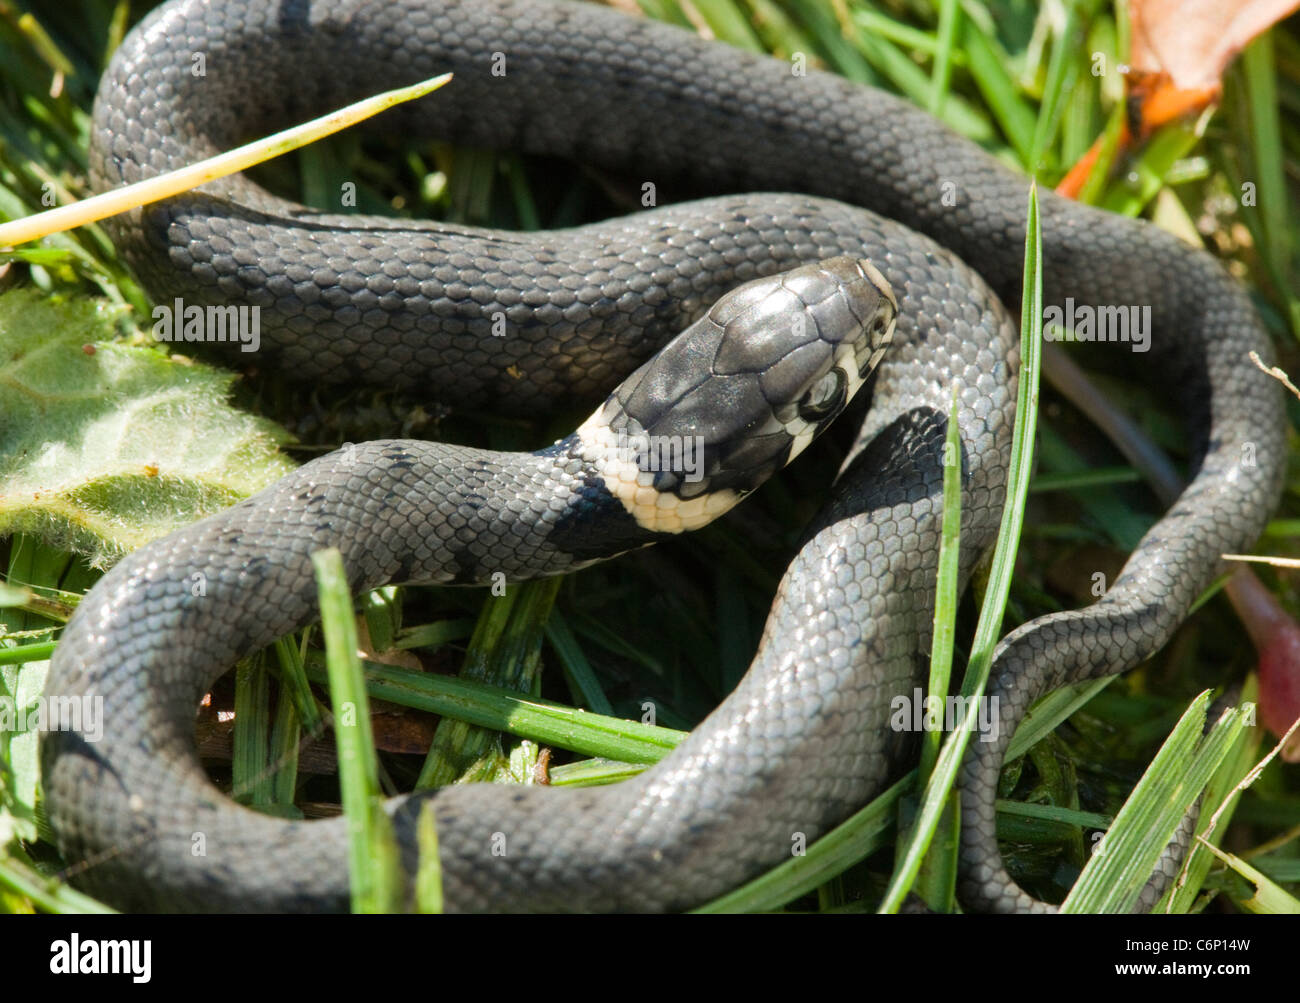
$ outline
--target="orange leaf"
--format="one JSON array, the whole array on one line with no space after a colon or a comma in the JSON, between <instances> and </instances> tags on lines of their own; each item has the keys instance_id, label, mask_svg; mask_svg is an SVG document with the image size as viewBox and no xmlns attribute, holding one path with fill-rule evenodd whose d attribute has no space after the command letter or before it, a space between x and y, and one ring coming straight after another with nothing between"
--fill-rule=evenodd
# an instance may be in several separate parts
<instances>
[{"instance_id":1,"label":"orange leaf","mask_svg":"<svg viewBox=\"0 0 1300 1003\"><path fill-rule=\"evenodd\" d=\"M1130 15L1132 43L1130 61L1133 69L1144 73L1167 74L1177 90L1218 92L1222 74L1230 62L1251 40L1300 7L1300 0L1130 0Z\"/></svg>"}]
</instances>

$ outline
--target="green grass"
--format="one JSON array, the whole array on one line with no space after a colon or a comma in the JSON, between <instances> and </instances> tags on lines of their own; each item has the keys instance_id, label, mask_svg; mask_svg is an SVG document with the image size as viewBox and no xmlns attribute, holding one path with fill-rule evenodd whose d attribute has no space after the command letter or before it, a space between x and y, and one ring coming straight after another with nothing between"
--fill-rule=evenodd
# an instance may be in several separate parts
<instances>
[{"instance_id":1,"label":"green grass","mask_svg":"<svg viewBox=\"0 0 1300 1003\"><path fill-rule=\"evenodd\" d=\"M838 429L727 519L692 538L588 570L503 603L485 591L391 589L356 600L376 651L397 652L450 675L415 673L409 663L363 665L368 696L447 716L437 764L409 754L383 753L361 785L363 806L377 789L410 788L422 772L443 777L453 764L523 777L536 765L538 743L554 746L553 783L608 783L660 758L733 687L748 666L775 586L802 529L822 501L852 429ZM1026 0L707 0L642 0L647 13L688 26L697 18L729 44L791 56L902 94L1050 187L1101 133L1120 122L1116 74L1092 75L1094 53L1112 68L1122 61L1127 27L1102 0L1066 3L1060 25L1039 20ZM1044 700L1014 739L999 792L1004 854L1013 876L1036 896L1062 901L1105 820L1121 817L1131 791L1197 694L1243 679L1255 664L1250 645L1222 596L1210 597L1165 650L1125 678L1072 688ZM1189 129L1169 129L1111 180L1099 175L1083 198L1190 234L1205 222L1206 240L1247 283L1293 374L1299 370L1300 284L1294 245L1300 197L1300 26L1294 18L1254 45L1228 73L1223 104L1200 139ZM73 0L24 21L16 0L0 0L0 214L12 218L42 209L43 195L83 195L88 107L106 56L147 4ZM1045 389L1038 418L1039 456L1006 603L1004 629L1040 614L1092 602L1088 572L1114 573L1133 540L1158 517L1160 507L1134 470L1063 400ZM566 226L610 210L598 185L546 163L425 143L394 153L346 135L261 169L264 181L306 199L354 180L360 211L393 211L512 227ZM895 908L915 872L927 901L945 903L951 890L945 783L956 761L951 744L926 755L927 784L910 774L802 856L704 910ZM232 766L218 778L273 810L292 810L288 797L339 802L338 783L305 767L297 738L321 732L326 715L311 687L327 676L315 631L306 645L285 641L264 661L251 661L216 699L240 707ZM540 446L571 428L582 412L531 422L440 412L420 401L362 389L324 400L264 373L256 386L240 384L239 403L283 423L301 442L300 460L344 442L397 434L514 449ZM0 542L0 567L46 602L0 606L0 696L26 692L70 605L97 577L77 558L25 535ZM43 880L59 867L41 818L28 811L34 780L22 742L0 736L0 847L11 825L23 841L0 853L0 909L80 910L92 904ZM1294 895L1300 884L1300 778L1275 760L1220 822L1215 836ZM147 318L147 301L101 232L94 227L47 239L40 249L21 252L0 278L0 297L18 285L126 304ZM1153 393L1150 373L1104 373L1098 379L1160 446L1182 458L1181 428ZM1174 908L1249 909L1252 889L1204 852ZM994 613L975 644L976 604L970 597L945 609L958 661L972 659L975 688ZM1273 552L1299 557L1300 518L1293 479L1266 543ZM1213 782L1211 799L1225 797L1254 758L1235 751ZM1287 609L1300 609L1293 579L1260 572ZM421 905L435 911L441 901L437 873L422 873ZM531 745L498 744L479 729L507 729ZM900 816L907 832L936 831L929 860L923 837L898 837ZM1257 210L1239 206L1245 183L1255 184Z\"/></svg>"},{"instance_id":2,"label":"green grass","mask_svg":"<svg viewBox=\"0 0 1300 1003\"><path fill-rule=\"evenodd\" d=\"M333 715L333 731L338 745L339 785L350 838L349 866L353 912L370 913L391 912L400 905L398 851L389 820L383 809L379 783L379 769L362 666L359 656L357 630L346 570L339 550L331 548L312 555L317 584Z\"/></svg>"},{"instance_id":3,"label":"green grass","mask_svg":"<svg viewBox=\"0 0 1300 1003\"><path fill-rule=\"evenodd\" d=\"M934 762L930 748L923 749L922 770L926 783L919 810L908 831L880 911L897 913L921 869L922 861L941 826L949 832L939 845L956 847L957 800L952 793L971 736L975 731L995 648L1000 635L1019 542L1033 458L1039 398L1042 333L1042 252L1037 189L1031 187L1028 205L1022 306L1021 353L1016 416L1004 509L967 668L959 693L968 699L966 725L947 736ZM958 463L945 463L945 512L941 558L955 552L961 520L950 517L957 496ZM947 587L941 585L935 608L936 637L951 633L958 614L951 581L956 570L949 568ZM927 887L925 898L931 908L950 908L952 888ZM947 671L937 673L932 661L931 692L935 692L936 674L946 683ZM947 694L946 684L936 692Z\"/></svg>"}]
</instances>

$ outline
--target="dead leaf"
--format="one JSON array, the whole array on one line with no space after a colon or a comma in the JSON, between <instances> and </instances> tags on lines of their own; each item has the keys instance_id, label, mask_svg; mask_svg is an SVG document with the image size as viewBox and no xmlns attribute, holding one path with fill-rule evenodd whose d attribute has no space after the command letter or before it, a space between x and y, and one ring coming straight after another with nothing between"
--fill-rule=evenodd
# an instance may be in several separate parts
<instances>
[{"instance_id":1,"label":"dead leaf","mask_svg":"<svg viewBox=\"0 0 1300 1003\"><path fill-rule=\"evenodd\" d=\"M1130 64L1134 71L1147 74L1167 74L1174 88L1181 91L1218 90L1223 72L1239 52L1257 36L1300 7L1300 0L1133 0L1130 4L1131 45Z\"/></svg>"},{"instance_id":2,"label":"dead leaf","mask_svg":"<svg viewBox=\"0 0 1300 1003\"><path fill-rule=\"evenodd\" d=\"M1160 128L1172 122L1199 114L1219 99L1222 76L1231 61L1247 44L1300 6L1300 0L1131 0L1129 7L1131 38L1130 64L1125 73L1127 113L1119 137L1114 163ZM1076 199L1100 157L1106 137L1099 137L1056 187L1059 194Z\"/></svg>"}]
</instances>

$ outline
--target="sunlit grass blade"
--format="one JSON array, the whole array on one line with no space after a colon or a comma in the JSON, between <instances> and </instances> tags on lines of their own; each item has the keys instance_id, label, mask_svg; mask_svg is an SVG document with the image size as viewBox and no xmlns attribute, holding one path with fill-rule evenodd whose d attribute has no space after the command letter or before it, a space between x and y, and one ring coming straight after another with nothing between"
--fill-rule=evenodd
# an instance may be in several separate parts
<instances>
[{"instance_id":1,"label":"sunlit grass blade","mask_svg":"<svg viewBox=\"0 0 1300 1003\"><path fill-rule=\"evenodd\" d=\"M796 856L738 889L693 911L701 913L727 913L774 910L811 891L885 845L893 829L898 801L915 786L916 776L914 770L878 796L866 807L809 847L804 855Z\"/></svg>"},{"instance_id":2,"label":"sunlit grass blade","mask_svg":"<svg viewBox=\"0 0 1300 1003\"><path fill-rule=\"evenodd\" d=\"M1010 760L1025 754L1033 745L1045 738L1062 722L1087 703L1098 693L1113 683L1117 676L1110 676L1068 686L1054 691L1032 705L1022 720L1009 744L1005 759Z\"/></svg>"},{"instance_id":3,"label":"sunlit grass blade","mask_svg":"<svg viewBox=\"0 0 1300 1003\"><path fill-rule=\"evenodd\" d=\"M862 54L852 43L848 37L851 33L844 28L823 0L787 0L787 5L811 34L819 46L824 58L833 69L850 79L867 84L874 84L878 79L877 75Z\"/></svg>"},{"instance_id":4,"label":"sunlit grass blade","mask_svg":"<svg viewBox=\"0 0 1300 1003\"><path fill-rule=\"evenodd\" d=\"M549 784L554 787L567 786L583 787L588 786L602 786L622 781L643 772L648 768L646 764L634 764L599 758L592 758L550 768L548 772Z\"/></svg>"},{"instance_id":5,"label":"sunlit grass blade","mask_svg":"<svg viewBox=\"0 0 1300 1003\"><path fill-rule=\"evenodd\" d=\"M318 735L324 730L325 724L319 707L306 677L303 650L289 638L282 638L275 643L276 658L281 682L295 707L302 726L310 735Z\"/></svg>"},{"instance_id":6,"label":"sunlit grass blade","mask_svg":"<svg viewBox=\"0 0 1300 1003\"><path fill-rule=\"evenodd\" d=\"M269 679L261 656L241 660L235 673L235 722L232 740L232 798L246 805L262 807L273 803L274 790L269 769L270 695Z\"/></svg>"},{"instance_id":7,"label":"sunlit grass blade","mask_svg":"<svg viewBox=\"0 0 1300 1003\"><path fill-rule=\"evenodd\" d=\"M499 596L494 588L491 599L483 605L479 622L467 648L460 675L461 679L480 681L530 694L539 691L540 658L544 629L560 585L560 578L548 578L507 587ZM423 789L474 780L501 781L509 771L498 731L453 718L441 720L415 787Z\"/></svg>"},{"instance_id":8,"label":"sunlit grass blade","mask_svg":"<svg viewBox=\"0 0 1300 1003\"><path fill-rule=\"evenodd\" d=\"M340 553L332 548L311 555L316 577L338 754L339 779L349 836L349 862L353 912L369 913L392 912L398 905L398 852L389 819L383 810L378 778L378 768L364 679L357 651L357 635L350 589Z\"/></svg>"},{"instance_id":9,"label":"sunlit grass blade","mask_svg":"<svg viewBox=\"0 0 1300 1003\"><path fill-rule=\"evenodd\" d=\"M932 88L931 78L891 41L886 33L879 31L880 23L889 19L860 10L854 12L854 22L858 29L855 36L856 45L876 70L898 90L915 103L925 105ZM968 101L951 93L940 111L940 118L957 132L979 142L985 142L994 138L994 130L988 118Z\"/></svg>"},{"instance_id":10,"label":"sunlit grass blade","mask_svg":"<svg viewBox=\"0 0 1300 1003\"><path fill-rule=\"evenodd\" d=\"M472 680L428 674L369 661L365 662L365 683L368 694L380 699L450 717L587 755L635 763L655 763L686 738L686 732L586 712ZM309 656L306 666L307 678L316 683L328 682L328 675L318 658Z\"/></svg>"},{"instance_id":11,"label":"sunlit grass blade","mask_svg":"<svg viewBox=\"0 0 1300 1003\"><path fill-rule=\"evenodd\" d=\"M7 648L0 648L0 665L11 664L20 664L45 660L52 656L57 642L47 641Z\"/></svg>"},{"instance_id":12,"label":"sunlit grass blade","mask_svg":"<svg viewBox=\"0 0 1300 1003\"><path fill-rule=\"evenodd\" d=\"M189 166L81 201L0 225L0 247L12 246L95 221L185 192L215 179L232 174L320 139L401 103L424 96L450 81L451 75L445 74L416 84L379 94L303 124Z\"/></svg>"},{"instance_id":13,"label":"sunlit grass blade","mask_svg":"<svg viewBox=\"0 0 1300 1003\"><path fill-rule=\"evenodd\" d=\"M1258 754L1262 736L1261 728L1244 729L1233 749L1207 785L1195 831L1197 839L1183 863L1178 877L1152 912L1188 913L1193 910L1203 884L1215 860L1211 847L1218 846L1224 836L1243 791L1243 778L1248 777ZM1254 704L1258 696L1257 678L1252 675L1243 687L1239 700L1240 705Z\"/></svg>"},{"instance_id":14,"label":"sunlit grass blade","mask_svg":"<svg viewBox=\"0 0 1300 1003\"><path fill-rule=\"evenodd\" d=\"M1237 856L1221 850L1217 847L1207 843L1203 845L1216 857L1252 884L1255 889L1254 894L1248 899L1237 900L1243 908L1254 913L1300 915L1300 900L1290 894L1265 875Z\"/></svg>"},{"instance_id":15,"label":"sunlit grass blade","mask_svg":"<svg viewBox=\"0 0 1300 1003\"><path fill-rule=\"evenodd\" d=\"M692 0L691 7L702 18L715 37L732 45L758 52L765 51L749 21L748 17L733 0Z\"/></svg>"},{"instance_id":16,"label":"sunlit grass blade","mask_svg":"<svg viewBox=\"0 0 1300 1003\"><path fill-rule=\"evenodd\" d=\"M748 0L752 11L752 23L755 31L761 40L763 50L783 58L792 58L795 53L802 53L805 58L819 50L817 44L800 29L776 0Z\"/></svg>"},{"instance_id":17,"label":"sunlit grass blade","mask_svg":"<svg viewBox=\"0 0 1300 1003\"><path fill-rule=\"evenodd\" d=\"M961 692L968 699L966 724L947 736L922 799L920 809L879 911L888 913L897 912L912 885L946 806L962 759L979 716L979 711L1004 613L1024 515L1024 508L1031 471L1038 406L1042 325L1041 236L1036 186L1031 185L1027 220L1025 261L1021 315L1021 357L1015 425L1006 499L988 583Z\"/></svg>"},{"instance_id":18,"label":"sunlit grass blade","mask_svg":"<svg viewBox=\"0 0 1300 1003\"><path fill-rule=\"evenodd\" d=\"M943 455L943 511L936 583L936 595L929 676L926 691L926 700L945 701L949 692L957 613L962 499L962 446L959 431L959 386L954 385L952 406L949 412ZM942 813L934 839L918 873L916 891L932 910L943 912L951 911L955 893L958 840L957 796L950 791L948 805ZM942 730L933 729L922 732L921 762L918 775L921 785L929 780L940 752L943 736ZM900 807L900 829L906 829L914 819L915 805L905 798Z\"/></svg>"},{"instance_id":19,"label":"sunlit grass blade","mask_svg":"<svg viewBox=\"0 0 1300 1003\"><path fill-rule=\"evenodd\" d=\"M937 44L931 74L932 86L926 108L933 114L938 115L948 95L953 62L954 44L961 17L959 0L939 0L939 23L937 33Z\"/></svg>"},{"instance_id":20,"label":"sunlit grass blade","mask_svg":"<svg viewBox=\"0 0 1300 1003\"><path fill-rule=\"evenodd\" d=\"M948 695L955 639L955 625L959 601L958 586L962 500L962 445L960 435L958 401L961 387L953 386L953 406L949 413L943 455L943 510L936 582L936 597L929 674L926 692L929 697L943 699ZM943 740L941 731L931 730L923 734L919 777L923 783L929 780Z\"/></svg>"},{"instance_id":21,"label":"sunlit grass blade","mask_svg":"<svg viewBox=\"0 0 1300 1003\"><path fill-rule=\"evenodd\" d=\"M433 914L442 913L444 904L443 891L435 812L432 801L425 801L420 810L417 832L419 862L416 878L416 908L419 913Z\"/></svg>"},{"instance_id":22,"label":"sunlit grass blade","mask_svg":"<svg viewBox=\"0 0 1300 1003\"><path fill-rule=\"evenodd\" d=\"M0 811L0 888L12 895L28 900L40 911L57 914L111 914L117 911L66 884L62 884L36 870L31 860L24 854L20 856L6 849L7 840L3 834L4 815Z\"/></svg>"},{"instance_id":23,"label":"sunlit grass blade","mask_svg":"<svg viewBox=\"0 0 1300 1003\"><path fill-rule=\"evenodd\" d=\"M1112 181L1098 202L1102 207L1122 215L1137 216L1167 183L1167 179L1176 162L1186 155L1197 143L1208 117L1204 116L1196 122L1175 124L1162 129L1146 143L1138 156L1126 162L1124 175Z\"/></svg>"},{"instance_id":24,"label":"sunlit grass blade","mask_svg":"<svg viewBox=\"0 0 1300 1003\"><path fill-rule=\"evenodd\" d=\"M1061 913L1110 913L1131 911L1155 866L1181 822L1230 752L1246 726L1246 715L1241 708L1228 712L1201 742L1210 695L1208 690L1192 702L1123 806L1104 838L1094 846L1092 856L1061 907Z\"/></svg>"},{"instance_id":25,"label":"sunlit grass blade","mask_svg":"<svg viewBox=\"0 0 1300 1003\"><path fill-rule=\"evenodd\" d=\"M995 45L975 22L968 18L963 22L962 37L970 71L1002 131L1014 148L1021 164L1028 169L1032 168L1032 151L1036 120L1033 112L1021 97L1016 84L1005 69L1005 60Z\"/></svg>"},{"instance_id":26,"label":"sunlit grass blade","mask_svg":"<svg viewBox=\"0 0 1300 1003\"><path fill-rule=\"evenodd\" d=\"M1300 339L1300 297L1292 280L1292 265L1295 242L1295 227L1291 215L1292 201L1288 195L1279 110L1279 105L1272 33L1266 33L1250 44L1243 53L1243 61L1248 91L1255 167L1259 177L1256 203L1259 208L1259 224L1264 234L1263 255L1279 290L1286 299L1292 334Z\"/></svg>"},{"instance_id":27,"label":"sunlit grass blade","mask_svg":"<svg viewBox=\"0 0 1300 1003\"><path fill-rule=\"evenodd\" d=\"M1077 4L1067 2L1065 22L1053 38L1042 99L1037 113L1030 148L1028 168L1036 174L1044 168L1047 153L1061 125L1069 95L1073 88L1078 70L1077 46L1079 29Z\"/></svg>"}]
</instances>

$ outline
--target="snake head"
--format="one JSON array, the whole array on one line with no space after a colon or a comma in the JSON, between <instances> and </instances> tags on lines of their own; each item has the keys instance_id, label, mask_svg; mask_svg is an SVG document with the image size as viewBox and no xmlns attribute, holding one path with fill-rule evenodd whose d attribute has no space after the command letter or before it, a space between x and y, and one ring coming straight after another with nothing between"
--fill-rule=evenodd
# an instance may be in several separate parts
<instances>
[{"instance_id":1,"label":"snake head","mask_svg":"<svg viewBox=\"0 0 1300 1003\"><path fill-rule=\"evenodd\" d=\"M893 333L899 307L888 282L868 260L838 257L749 282L724 295L706 314L624 381L578 431L584 457L597 468L606 486L643 528L656 532L679 532L700 527L727 510L797 455L841 413L881 359Z\"/></svg>"}]
</instances>

